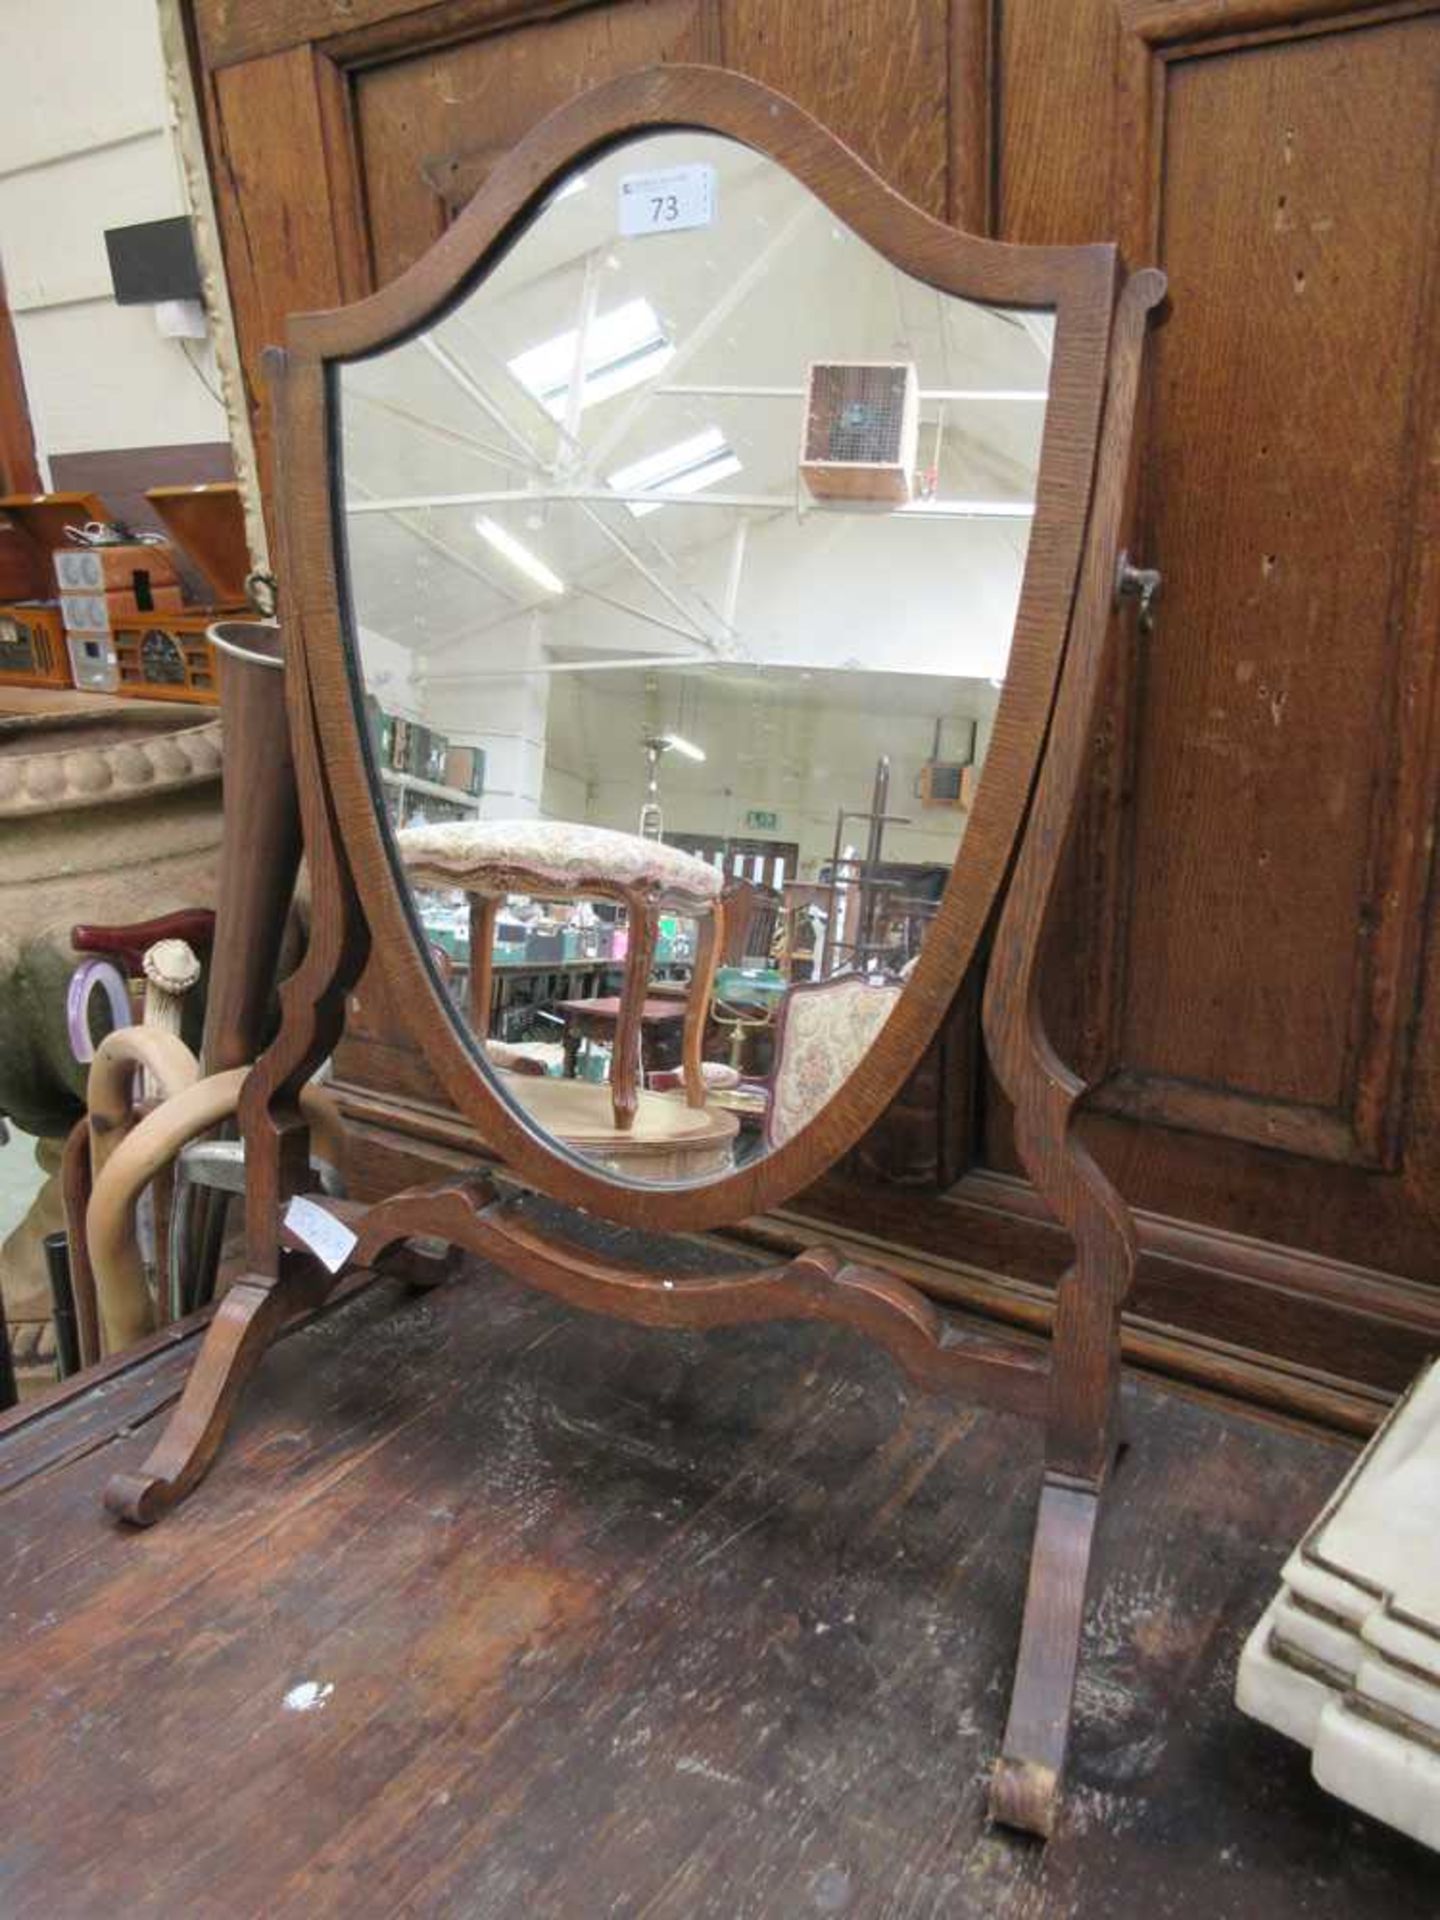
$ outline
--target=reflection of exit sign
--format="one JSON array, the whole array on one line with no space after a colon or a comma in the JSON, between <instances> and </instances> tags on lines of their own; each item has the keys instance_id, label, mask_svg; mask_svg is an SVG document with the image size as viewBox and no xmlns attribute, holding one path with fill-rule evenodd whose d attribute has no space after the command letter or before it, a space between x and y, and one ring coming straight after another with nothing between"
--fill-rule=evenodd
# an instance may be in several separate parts
<instances>
[{"instance_id":1,"label":"reflection of exit sign","mask_svg":"<svg viewBox=\"0 0 1440 1920\"><path fill-rule=\"evenodd\" d=\"M763 831L777 831L779 824L778 812L763 810L748 810L745 816L745 824L747 828Z\"/></svg>"}]
</instances>

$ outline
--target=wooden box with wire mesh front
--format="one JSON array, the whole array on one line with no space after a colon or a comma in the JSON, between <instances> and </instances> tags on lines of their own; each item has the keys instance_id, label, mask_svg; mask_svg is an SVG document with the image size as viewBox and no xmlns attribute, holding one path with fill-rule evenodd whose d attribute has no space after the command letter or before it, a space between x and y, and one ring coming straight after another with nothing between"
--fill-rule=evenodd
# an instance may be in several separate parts
<instances>
[{"instance_id":1,"label":"wooden box with wire mesh front","mask_svg":"<svg viewBox=\"0 0 1440 1920\"><path fill-rule=\"evenodd\" d=\"M810 493L817 498L898 504L911 499L918 433L918 377L913 363L852 362L811 364L808 376L800 469Z\"/></svg>"}]
</instances>

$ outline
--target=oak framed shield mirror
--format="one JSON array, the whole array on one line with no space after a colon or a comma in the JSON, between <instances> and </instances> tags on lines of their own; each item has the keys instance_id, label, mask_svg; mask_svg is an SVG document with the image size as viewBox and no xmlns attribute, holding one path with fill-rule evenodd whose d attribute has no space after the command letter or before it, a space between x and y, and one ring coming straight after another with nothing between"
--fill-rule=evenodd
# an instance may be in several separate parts
<instances>
[{"instance_id":1,"label":"oak framed shield mirror","mask_svg":"<svg viewBox=\"0 0 1440 1920\"><path fill-rule=\"evenodd\" d=\"M114 1512L147 1525L192 1489L214 1458L241 1385L276 1331L349 1272L396 1258L429 1284L465 1249L585 1309L675 1328L797 1317L840 1322L881 1343L912 1379L1043 1422L1046 1460L1014 1692L991 1805L998 1819L1048 1832L1063 1764L1094 1520L1114 1450L1122 1306L1136 1262L1129 1209L1070 1132L1084 1089L1054 1053L1038 1008L1036 960L1104 683L1143 343L1164 277L1125 272L1113 248L1019 249L957 233L904 202L802 110L760 85L714 69L671 67L625 76L561 109L507 156L456 225L404 276L353 308L296 318L273 361L286 703L313 905L306 957L282 990L282 1025L242 1083L247 1268L219 1307L179 1405L143 1466L106 1490ZM694 1272L656 1234L736 1223L776 1205L831 1165L884 1112L933 1037L993 917L983 1030L1027 1171L1074 1241L1047 1352L956 1321L908 1279L820 1244L779 1263ZM390 1006L491 1158L369 1205L316 1199L302 1095L342 1034L347 997L367 965L381 969ZM525 1189L651 1233L623 1260L562 1209L531 1209Z\"/></svg>"},{"instance_id":2,"label":"oak framed shield mirror","mask_svg":"<svg viewBox=\"0 0 1440 1920\"><path fill-rule=\"evenodd\" d=\"M329 786L347 797L344 844L379 960L445 1093L510 1166L600 1213L649 1226L698 1227L757 1213L805 1185L874 1124L934 1036L990 915L1035 776L1078 577L1118 276L1113 248L1015 249L961 235L910 207L798 110L730 74L671 71L610 86L556 115L508 159L446 237L401 279L353 308L291 323L282 424L289 551Z\"/></svg>"}]
</instances>

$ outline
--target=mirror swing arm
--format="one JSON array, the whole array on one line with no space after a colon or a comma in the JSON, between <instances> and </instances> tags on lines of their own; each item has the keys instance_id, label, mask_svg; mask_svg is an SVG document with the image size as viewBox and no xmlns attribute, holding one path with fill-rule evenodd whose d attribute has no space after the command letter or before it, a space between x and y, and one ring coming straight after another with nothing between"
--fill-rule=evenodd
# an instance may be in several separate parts
<instances>
[{"instance_id":1,"label":"mirror swing arm","mask_svg":"<svg viewBox=\"0 0 1440 1920\"><path fill-rule=\"evenodd\" d=\"M921 1389L954 1391L1043 1424L1044 1471L1009 1719L990 1794L994 1818L1041 1835L1052 1829L1067 1742L1093 1532L1116 1442L1121 1312L1137 1256L1130 1210L1072 1132L1085 1088L1054 1053L1040 1013L1036 975L1043 929L1077 806L1108 656L1145 335L1166 285L1155 269L1126 275L1112 248L1028 249L958 235L907 204L792 102L732 73L678 66L625 76L561 108L512 151L455 226L401 279L351 309L292 320L287 350L266 355L275 411L287 708L313 902L308 950L280 992L280 1030L247 1077L238 1112L246 1150L246 1270L217 1307L178 1404L144 1464L111 1480L105 1502L124 1521L148 1526L191 1491L213 1462L242 1389L271 1341L295 1315L320 1306L346 1274L384 1265L423 1285L446 1278L464 1251L574 1305L646 1325L699 1328L795 1318L842 1323L878 1342ZM704 1187L623 1187L544 1142L490 1083L459 1035L415 944L392 854L377 826L343 636L346 611L335 487L335 366L426 324L492 261L566 168L639 132L688 128L730 135L787 167L885 254L941 287L1023 306L1053 299L1057 315L1055 379L1039 492L1059 509L1038 516L992 757L942 910L896 1012L849 1083L776 1153ZM340 1040L347 996L372 959L414 1015L414 1034L447 1094L521 1184L634 1227L695 1232L767 1210L817 1177L879 1118L942 1020L1004 886L981 1017L992 1068L1014 1105L1018 1151L1038 1191L1075 1239L1075 1260L1059 1282L1051 1344L1046 1351L962 1328L907 1280L818 1244L775 1266L680 1278L602 1258L536 1220L524 1193L482 1169L364 1205L330 1201L356 1242L333 1272L282 1224L289 1199L314 1189L299 1093Z\"/></svg>"}]
</instances>

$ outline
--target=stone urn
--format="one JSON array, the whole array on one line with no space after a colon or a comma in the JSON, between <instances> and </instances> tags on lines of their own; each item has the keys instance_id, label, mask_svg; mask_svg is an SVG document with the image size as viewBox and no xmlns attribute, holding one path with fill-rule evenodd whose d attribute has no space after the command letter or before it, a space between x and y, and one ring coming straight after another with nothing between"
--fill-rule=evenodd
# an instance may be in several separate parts
<instances>
[{"instance_id":1,"label":"stone urn","mask_svg":"<svg viewBox=\"0 0 1440 1920\"><path fill-rule=\"evenodd\" d=\"M215 907L222 823L220 722L181 705L116 701L102 710L0 717L0 1115L37 1140L40 1165L50 1174L64 1137L83 1111L86 1069L75 1061L67 1033L66 992L76 959L68 938L75 923L131 923L186 908ZM49 1347L50 1294L39 1245L41 1235L60 1222L53 1177L39 1193L30 1214L0 1248L0 1291L17 1359L23 1363Z\"/></svg>"}]
</instances>

